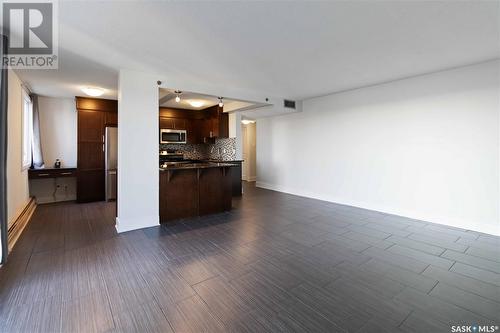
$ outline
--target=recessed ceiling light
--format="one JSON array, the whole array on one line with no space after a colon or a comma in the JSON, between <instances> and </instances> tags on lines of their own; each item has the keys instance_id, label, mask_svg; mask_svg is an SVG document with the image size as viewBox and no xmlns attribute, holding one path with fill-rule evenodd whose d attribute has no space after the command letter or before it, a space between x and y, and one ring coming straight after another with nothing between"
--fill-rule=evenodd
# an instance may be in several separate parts
<instances>
[{"instance_id":1,"label":"recessed ceiling light","mask_svg":"<svg viewBox=\"0 0 500 333\"><path fill-rule=\"evenodd\" d=\"M250 123L255 123L255 121L253 120L252 120L245 119L241 120L241 124L242 123L245 125L252 124Z\"/></svg>"},{"instance_id":2,"label":"recessed ceiling light","mask_svg":"<svg viewBox=\"0 0 500 333\"><path fill-rule=\"evenodd\" d=\"M203 106L205 103L203 101L197 100L188 100L187 102L193 107L194 107L198 108Z\"/></svg>"},{"instance_id":3,"label":"recessed ceiling light","mask_svg":"<svg viewBox=\"0 0 500 333\"><path fill-rule=\"evenodd\" d=\"M84 87L80 89L86 94L93 97L97 97L100 96L105 93L105 89L97 87Z\"/></svg>"}]
</instances>

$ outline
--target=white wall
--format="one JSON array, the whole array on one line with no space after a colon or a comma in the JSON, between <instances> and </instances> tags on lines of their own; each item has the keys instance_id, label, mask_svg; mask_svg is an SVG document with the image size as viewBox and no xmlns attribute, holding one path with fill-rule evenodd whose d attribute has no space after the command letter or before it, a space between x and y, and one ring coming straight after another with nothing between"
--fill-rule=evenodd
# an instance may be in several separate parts
<instances>
[{"instance_id":1,"label":"white wall","mask_svg":"<svg viewBox=\"0 0 500 333\"><path fill-rule=\"evenodd\" d=\"M126 70L120 70L119 79L118 114L119 129L118 134L118 163L119 167L118 178L117 208L118 214L116 227L119 232L159 225L159 183L158 150L159 103L157 78L147 74Z\"/></svg>"},{"instance_id":2,"label":"white wall","mask_svg":"<svg viewBox=\"0 0 500 333\"><path fill-rule=\"evenodd\" d=\"M74 98L56 98L39 96L39 102L40 124L41 142L43 155L46 168L52 168L56 159L59 158L62 163L62 167L77 167L77 119L76 104ZM42 179L30 180L30 195L36 197L38 203L45 203L59 201L76 200L76 178L59 178L55 179Z\"/></svg>"},{"instance_id":3,"label":"white wall","mask_svg":"<svg viewBox=\"0 0 500 333\"><path fill-rule=\"evenodd\" d=\"M21 82L17 75L9 69L8 74L8 127L7 170L7 217L9 225L16 219L26 206L29 200L28 177L27 170L22 170L22 93Z\"/></svg>"},{"instance_id":4,"label":"white wall","mask_svg":"<svg viewBox=\"0 0 500 333\"><path fill-rule=\"evenodd\" d=\"M304 101L303 112L279 117L259 119L257 130L257 174L259 186L296 194L459 227L500 235L499 208L499 154L500 62L495 61L326 96Z\"/></svg>"},{"instance_id":5,"label":"white wall","mask_svg":"<svg viewBox=\"0 0 500 333\"><path fill-rule=\"evenodd\" d=\"M46 167L52 167L57 158L61 159L62 167L76 167L77 163L77 119L76 104L74 98L56 98L39 96L40 124L42 151Z\"/></svg>"}]
</instances>

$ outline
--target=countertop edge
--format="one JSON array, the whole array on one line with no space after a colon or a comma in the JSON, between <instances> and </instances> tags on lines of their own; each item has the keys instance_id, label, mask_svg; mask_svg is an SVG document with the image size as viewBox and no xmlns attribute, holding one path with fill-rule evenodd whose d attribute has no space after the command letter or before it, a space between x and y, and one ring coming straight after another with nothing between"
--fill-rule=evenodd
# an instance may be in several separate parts
<instances>
[{"instance_id":1,"label":"countertop edge","mask_svg":"<svg viewBox=\"0 0 500 333\"><path fill-rule=\"evenodd\" d=\"M199 169L216 168L233 167L234 165L235 164L227 163L214 163L210 165L196 165L182 166L184 165L175 166L164 168L159 168L160 172L164 171L177 170L182 170Z\"/></svg>"}]
</instances>

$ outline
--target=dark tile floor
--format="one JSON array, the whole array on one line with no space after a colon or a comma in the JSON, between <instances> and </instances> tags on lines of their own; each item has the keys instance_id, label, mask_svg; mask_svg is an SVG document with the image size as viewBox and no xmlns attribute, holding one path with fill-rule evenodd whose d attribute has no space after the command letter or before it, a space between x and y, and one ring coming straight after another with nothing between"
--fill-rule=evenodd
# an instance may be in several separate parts
<instances>
[{"instance_id":1,"label":"dark tile floor","mask_svg":"<svg viewBox=\"0 0 500 333\"><path fill-rule=\"evenodd\" d=\"M0 328L6 332L225 332L451 332L451 325L465 324L500 325L500 238L478 233L255 188L247 185L242 199L233 200L234 209L229 213L189 220L167 227L161 226L117 235L114 229L113 203L39 205L33 218L13 252L7 265L0 270Z\"/></svg>"}]
</instances>

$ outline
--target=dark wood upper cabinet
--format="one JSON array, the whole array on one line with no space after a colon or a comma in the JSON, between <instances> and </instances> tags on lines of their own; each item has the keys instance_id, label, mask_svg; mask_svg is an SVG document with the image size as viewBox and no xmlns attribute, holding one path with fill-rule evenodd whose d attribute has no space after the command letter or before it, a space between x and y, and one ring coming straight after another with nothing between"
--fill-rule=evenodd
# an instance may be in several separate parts
<instances>
[{"instance_id":1,"label":"dark wood upper cabinet","mask_svg":"<svg viewBox=\"0 0 500 333\"><path fill-rule=\"evenodd\" d=\"M105 126L117 126L118 121L117 114L117 101L113 100L98 99L92 98L76 97L76 105L78 113L77 138L78 138L77 149L77 202L83 202L100 201L105 199L105 159L104 144Z\"/></svg>"},{"instance_id":2,"label":"dark wood upper cabinet","mask_svg":"<svg viewBox=\"0 0 500 333\"><path fill-rule=\"evenodd\" d=\"M175 118L165 117L160 117L160 119L159 123L160 129L169 129L186 130L187 126L187 122L186 119Z\"/></svg>"},{"instance_id":3,"label":"dark wood upper cabinet","mask_svg":"<svg viewBox=\"0 0 500 333\"><path fill-rule=\"evenodd\" d=\"M174 129L181 130L186 130L187 126L187 122L186 119L184 119L174 118Z\"/></svg>"},{"instance_id":4,"label":"dark wood upper cabinet","mask_svg":"<svg viewBox=\"0 0 500 333\"><path fill-rule=\"evenodd\" d=\"M206 114L206 118L204 119L204 123L202 131L202 137L207 141L206 139L219 138L225 138L229 137L229 127L228 114L223 112L223 108L222 108L217 105L203 110Z\"/></svg>"},{"instance_id":5,"label":"dark wood upper cabinet","mask_svg":"<svg viewBox=\"0 0 500 333\"><path fill-rule=\"evenodd\" d=\"M76 96L76 108L79 110L92 110L104 112L117 112L117 101L115 100L102 99L96 98L80 97Z\"/></svg>"},{"instance_id":6,"label":"dark wood upper cabinet","mask_svg":"<svg viewBox=\"0 0 500 333\"><path fill-rule=\"evenodd\" d=\"M201 134L201 129L203 124L203 120L201 119L186 119L187 142L188 143L192 144L196 144L203 143L203 138Z\"/></svg>"},{"instance_id":7,"label":"dark wood upper cabinet","mask_svg":"<svg viewBox=\"0 0 500 333\"><path fill-rule=\"evenodd\" d=\"M116 127L117 127L118 123L118 116L117 112L105 112L105 126Z\"/></svg>"},{"instance_id":8,"label":"dark wood upper cabinet","mask_svg":"<svg viewBox=\"0 0 500 333\"><path fill-rule=\"evenodd\" d=\"M99 111L78 110L78 142L103 142L104 128L104 113Z\"/></svg>"},{"instance_id":9,"label":"dark wood upper cabinet","mask_svg":"<svg viewBox=\"0 0 500 333\"><path fill-rule=\"evenodd\" d=\"M229 137L229 125L228 114L223 112L223 108L221 108L218 105L201 110L193 110L179 109L160 107L159 114L160 114L159 123L159 127L165 129L178 129L187 131L187 143L195 144L212 142L216 138L225 138Z\"/></svg>"},{"instance_id":10,"label":"dark wood upper cabinet","mask_svg":"<svg viewBox=\"0 0 500 333\"><path fill-rule=\"evenodd\" d=\"M160 117L159 121L159 125L160 129L174 129L174 120L173 118L161 117Z\"/></svg>"},{"instance_id":11,"label":"dark wood upper cabinet","mask_svg":"<svg viewBox=\"0 0 500 333\"><path fill-rule=\"evenodd\" d=\"M229 117L228 113L224 113L222 108L219 108L218 117L218 131L219 129L218 137L221 138L229 138Z\"/></svg>"},{"instance_id":12,"label":"dark wood upper cabinet","mask_svg":"<svg viewBox=\"0 0 500 333\"><path fill-rule=\"evenodd\" d=\"M201 128L201 137L204 139L214 138L218 136L217 125L216 127L215 120L211 118L209 118L204 120L203 121Z\"/></svg>"}]
</instances>

